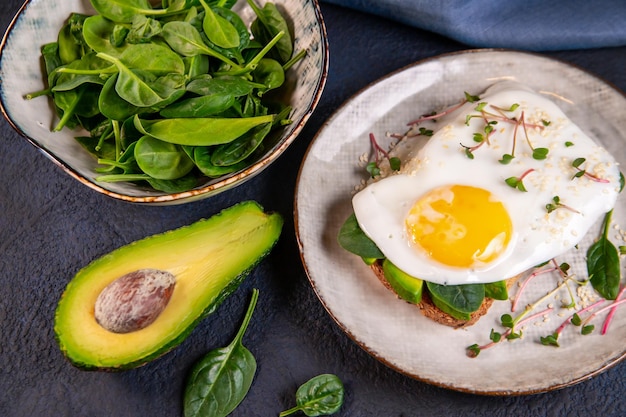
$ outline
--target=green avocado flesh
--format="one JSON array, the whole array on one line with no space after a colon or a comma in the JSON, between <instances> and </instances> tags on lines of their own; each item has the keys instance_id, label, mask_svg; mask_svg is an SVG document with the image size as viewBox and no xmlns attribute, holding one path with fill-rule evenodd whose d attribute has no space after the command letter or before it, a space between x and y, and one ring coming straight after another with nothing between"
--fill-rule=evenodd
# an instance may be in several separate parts
<instances>
[{"instance_id":1,"label":"green avocado flesh","mask_svg":"<svg viewBox=\"0 0 626 417\"><path fill-rule=\"evenodd\" d=\"M409 275L399 269L386 258L383 262L383 269L385 278L399 297L411 303L417 304L421 302L423 285L423 281L422 280Z\"/></svg>"},{"instance_id":2,"label":"green avocado flesh","mask_svg":"<svg viewBox=\"0 0 626 417\"><path fill-rule=\"evenodd\" d=\"M507 284L506 280L496 282L484 284L485 290L485 297L492 298L496 300L508 300L508 291Z\"/></svg>"},{"instance_id":3,"label":"green avocado flesh","mask_svg":"<svg viewBox=\"0 0 626 417\"><path fill-rule=\"evenodd\" d=\"M162 355L182 342L203 317L211 313L236 289L246 276L271 250L280 236L284 219L277 213L268 214L255 202L249 201L235 205L211 217L181 228L145 238L122 247L94 261L78 272L66 287L56 310L54 330L61 350L71 363L82 369L129 369L143 364ZM95 301L106 286L125 274L145 268L157 269L174 274L176 281L171 297L165 308L152 323L141 329L126 333L115 333L105 329L96 322L94 315Z\"/></svg>"}]
</instances>

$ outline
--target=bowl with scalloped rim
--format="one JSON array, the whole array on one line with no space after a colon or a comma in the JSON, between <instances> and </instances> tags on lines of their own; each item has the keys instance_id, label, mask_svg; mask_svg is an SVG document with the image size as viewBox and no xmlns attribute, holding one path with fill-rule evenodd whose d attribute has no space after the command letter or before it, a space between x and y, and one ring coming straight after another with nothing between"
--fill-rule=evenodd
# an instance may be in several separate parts
<instances>
[{"instance_id":1,"label":"bowl with scalloped rim","mask_svg":"<svg viewBox=\"0 0 626 417\"><path fill-rule=\"evenodd\" d=\"M203 199L233 188L260 173L281 155L297 137L316 108L325 85L328 71L328 45L325 26L317 0L306 0L295 2L287 0L274 0L275 4L284 16L293 32L294 53L306 49L306 55L286 72L282 95L284 103L292 107L289 117L291 123L281 129L279 133L265 139L263 151L258 153L244 169L216 178L202 178L195 187L187 191L171 193L161 192L134 182L103 182L95 180L99 176L97 159L84 149L74 138L87 133L67 128L55 132L52 127L59 121L51 99L42 97L25 101L25 94L44 89L46 85L40 48L45 44L56 41L60 29L71 13L96 14L89 0L66 0L59 2L36 0L27 0L11 22L2 40L0 54L0 110L13 128L70 176L91 189L113 198L133 203L160 205L177 204ZM256 16L245 0L240 0L231 8L238 13L246 24L250 24ZM267 0L255 0L259 6L263 6Z\"/></svg>"}]
</instances>

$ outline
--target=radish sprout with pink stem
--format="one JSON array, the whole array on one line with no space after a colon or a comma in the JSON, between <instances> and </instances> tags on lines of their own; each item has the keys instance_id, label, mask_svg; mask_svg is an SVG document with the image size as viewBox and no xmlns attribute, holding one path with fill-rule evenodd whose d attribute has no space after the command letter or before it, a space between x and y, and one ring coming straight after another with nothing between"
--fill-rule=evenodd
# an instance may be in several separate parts
<instances>
[{"instance_id":1,"label":"radish sprout with pink stem","mask_svg":"<svg viewBox=\"0 0 626 417\"><path fill-rule=\"evenodd\" d=\"M383 149L378 143L373 133L370 133L369 136L371 145L374 152L374 161L368 163L367 170L370 174L372 178L380 175L380 169L379 165L385 158L389 161L390 166L392 170L396 171L400 169L401 162L399 158L395 157L391 157L388 152Z\"/></svg>"},{"instance_id":2,"label":"radish sprout with pink stem","mask_svg":"<svg viewBox=\"0 0 626 417\"><path fill-rule=\"evenodd\" d=\"M601 333L603 336L607 332L610 324L617 309L616 305L611 306L613 307L608 314L603 325ZM624 294L626 291L626 286L623 286L620 291L614 303L614 304L617 303L617 300L621 299Z\"/></svg>"},{"instance_id":3,"label":"radish sprout with pink stem","mask_svg":"<svg viewBox=\"0 0 626 417\"><path fill-rule=\"evenodd\" d=\"M578 171L573 175L572 179L579 178L584 176L593 181L603 183L608 183L609 180L598 177L579 167L586 162L586 158L581 157L576 159L572 162L572 166Z\"/></svg>"}]
</instances>

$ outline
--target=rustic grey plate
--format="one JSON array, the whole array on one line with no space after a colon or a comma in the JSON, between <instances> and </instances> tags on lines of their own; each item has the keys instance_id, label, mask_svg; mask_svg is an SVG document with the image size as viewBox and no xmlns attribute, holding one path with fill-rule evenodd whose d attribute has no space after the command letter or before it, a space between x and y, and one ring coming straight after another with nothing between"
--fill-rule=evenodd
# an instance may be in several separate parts
<instances>
[{"instance_id":1,"label":"rustic grey plate","mask_svg":"<svg viewBox=\"0 0 626 417\"><path fill-rule=\"evenodd\" d=\"M463 330L455 330L435 323L423 317L415 307L398 299L382 286L361 260L340 248L336 239L339 228L351 212L351 198L355 189L367 175L359 157L370 152L368 133L373 132L382 143L386 132L403 132L407 122L418 116L460 101L465 91L476 95L498 80L511 79L524 83L555 101L586 132L604 145L623 164L626 160L626 100L623 94L593 75L562 62L538 55L511 51L477 50L441 56L419 62L392 74L369 86L347 102L329 119L310 146L300 170L295 199L296 232L303 262L312 285L322 303L336 322L352 339L373 356L403 374L435 385L466 392L495 395L529 394L556 389L583 381L615 364L626 356L626 308L618 309L607 335L600 332L606 313L600 315L591 322L597 330L584 337L576 326L568 326L559 338L560 347L543 346L538 339L552 333L573 311L559 308L561 301L551 296L536 311L555 305L555 313L537 318L522 328L524 338L483 350L476 359L466 356L466 346L488 343L491 328L501 329L498 318L511 310L511 302L499 302L475 325ZM591 233L577 251L572 251L558 261L569 262L578 277L586 277L584 256L586 248L598 234ZM554 276L534 281L525 292L523 305L538 299L556 286L558 279ZM619 198L614 217L616 228L626 223L624 200ZM622 236L609 236L620 246ZM560 297L567 300L567 293L559 292Z\"/></svg>"}]
</instances>

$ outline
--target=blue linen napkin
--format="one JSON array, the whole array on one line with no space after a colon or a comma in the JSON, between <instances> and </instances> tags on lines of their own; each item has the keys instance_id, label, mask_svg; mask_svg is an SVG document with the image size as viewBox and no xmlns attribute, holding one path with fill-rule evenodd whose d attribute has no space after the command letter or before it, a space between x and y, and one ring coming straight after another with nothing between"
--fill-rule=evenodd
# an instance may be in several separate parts
<instances>
[{"instance_id":1,"label":"blue linen napkin","mask_svg":"<svg viewBox=\"0 0 626 417\"><path fill-rule=\"evenodd\" d=\"M539 51L577 49L622 46L626 45L626 0L444 0L321 0L326 2L377 15L419 28L440 34L474 47L509 48Z\"/></svg>"}]
</instances>

